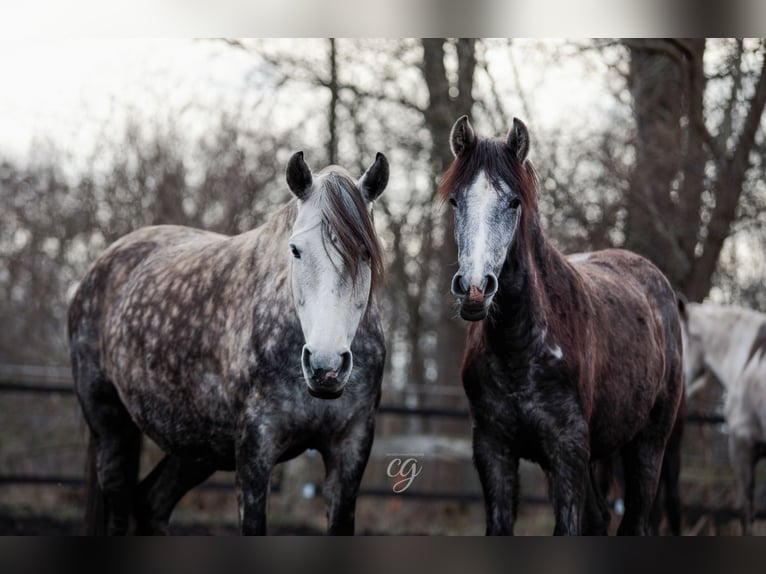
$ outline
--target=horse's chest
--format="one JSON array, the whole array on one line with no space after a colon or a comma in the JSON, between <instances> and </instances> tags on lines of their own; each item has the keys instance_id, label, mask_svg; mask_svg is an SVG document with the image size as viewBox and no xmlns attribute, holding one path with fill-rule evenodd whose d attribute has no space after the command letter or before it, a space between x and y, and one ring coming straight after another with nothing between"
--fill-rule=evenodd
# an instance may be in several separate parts
<instances>
[{"instance_id":1,"label":"horse's chest","mask_svg":"<svg viewBox=\"0 0 766 574\"><path fill-rule=\"evenodd\" d=\"M577 408L575 404L566 405L560 401L541 400L539 393L532 391L518 393L510 399L510 415L504 429L509 441L517 452L522 458L544 463L553 444L569 431L564 422L570 418L569 412Z\"/></svg>"},{"instance_id":2,"label":"horse's chest","mask_svg":"<svg viewBox=\"0 0 766 574\"><path fill-rule=\"evenodd\" d=\"M582 411L575 386L568 380L562 380L560 369L550 372L544 369L531 369L521 376L499 369L493 370L487 369L482 372L482 376L466 379L466 388L474 418L483 431L493 435L516 455L545 465L551 451L570 434L581 432Z\"/></svg>"}]
</instances>

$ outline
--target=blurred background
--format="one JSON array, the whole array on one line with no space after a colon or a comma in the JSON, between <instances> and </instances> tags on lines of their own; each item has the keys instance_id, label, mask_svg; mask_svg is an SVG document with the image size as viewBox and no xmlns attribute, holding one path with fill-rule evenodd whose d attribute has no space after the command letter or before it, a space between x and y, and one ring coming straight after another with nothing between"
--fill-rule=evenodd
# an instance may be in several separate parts
<instances>
[{"instance_id":1,"label":"blurred background","mask_svg":"<svg viewBox=\"0 0 766 574\"><path fill-rule=\"evenodd\" d=\"M66 306L87 266L112 241L141 226L171 222L234 234L254 228L290 196L283 177L289 154L301 149L314 170L336 162L359 176L381 150L391 161L390 185L374 208L388 263L388 278L379 295L387 335L388 359L375 445L358 505L358 533L479 534L485 529L480 489L471 461L470 430L459 374L465 330L448 289L457 262L448 209L434 196L441 175L451 160L448 132L459 115L468 114L479 135L504 137L514 117L524 119L532 135L531 159L540 173L540 210L547 233L564 253L612 247L625 247L649 257L690 300L740 305L766 311L766 183L765 172L766 44L763 39L610 40L432 39L321 39L247 40L7 40L0 42L0 67L6 76L0 96L0 417L0 532L76 533L81 512L85 427L70 388L66 334ZM714 383L690 400L689 411L706 415L686 428L682 478L687 534L736 533L734 476L728 465L720 390ZM319 489L323 472L320 458L309 453L277 469L268 513L272 532L322 532L326 521ZM185 498L173 516L177 533L235 533L237 517L232 475L222 472ZM543 474L524 465L518 533L551 533L553 521ZM422 470L406 493L394 495L387 465L399 454L414 455ZM158 459L156 449L148 448L145 468ZM766 508L763 489L758 508Z\"/></svg>"}]
</instances>

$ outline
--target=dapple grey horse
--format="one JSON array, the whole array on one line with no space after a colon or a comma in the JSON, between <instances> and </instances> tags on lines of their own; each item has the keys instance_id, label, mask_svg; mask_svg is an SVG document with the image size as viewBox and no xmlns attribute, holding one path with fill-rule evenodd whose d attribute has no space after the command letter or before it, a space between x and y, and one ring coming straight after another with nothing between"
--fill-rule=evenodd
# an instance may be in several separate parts
<instances>
[{"instance_id":1,"label":"dapple grey horse","mask_svg":"<svg viewBox=\"0 0 766 574\"><path fill-rule=\"evenodd\" d=\"M85 516L90 532L127 533L133 520L140 533L166 532L172 509L186 492L218 470L235 470L242 533L265 533L268 486L273 466L312 447L324 455L329 533L353 534L356 496L372 444L385 355L384 337L373 293L383 274L383 253L372 222L371 205L387 185L389 168L382 153L358 181L341 168L331 166L314 176L299 151L288 161L286 181L295 198L253 231L230 237L175 225L143 228L117 241L95 261L80 284L69 309L70 350L76 393L91 433L89 510ZM138 484L139 456L142 433L154 440L167 456Z\"/></svg>"}]
</instances>

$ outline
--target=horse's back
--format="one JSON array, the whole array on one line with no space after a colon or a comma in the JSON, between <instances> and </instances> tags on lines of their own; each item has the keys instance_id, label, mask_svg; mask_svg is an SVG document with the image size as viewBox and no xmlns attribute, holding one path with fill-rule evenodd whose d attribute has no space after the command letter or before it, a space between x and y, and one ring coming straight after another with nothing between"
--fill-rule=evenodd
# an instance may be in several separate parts
<instances>
[{"instance_id":1,"label":"horse's back","mask_svg":"<svg viewBox=\"0 0 766 574\"><path fill-rule=\"evenodd\" d=\"M607 283L618 284L635 289L661 302L670 301L671 307L676 308L675 296L669 282L662 272L649 260L639 255L629 251L620 249L607 249L596 251L571 255L566 258L577 270L591 281L597 285ZM626 295L635 294L635 290Z\"/></svg>"},{"instance_id":2,"label":"horse's back","mask_svg":"<svg viewBox=\"0 0 766 574\"><path fill-rule=\"evenodd\" d=\"M114 242L94 261L81 281L69 306L68 325L70 345L74 343L76 337L85 337L88 333L97 337L105 306L113 299L116 293L132 278L134 271L149 259L170 250L199 242L213 242L223 240L225 236L193 228L170 225L160 225L141 228L122 237Z\"/></svg>"},{"instance_id":3,"label":"horse's back","mask_svg":"<svg viewBox=\"0 0 766 574\"><path fill-rule=\"evenodd\" d=\"M567 258L584 279L584 283L590 287L589 294L595 305L612 311L615 316L623 320L650 311L661 321L665 336L672 335L680 341L680 327L675 293L666 277L652 262L637 254L622 249L609 249L572 255Z\"/></svg>"}]
</instances>

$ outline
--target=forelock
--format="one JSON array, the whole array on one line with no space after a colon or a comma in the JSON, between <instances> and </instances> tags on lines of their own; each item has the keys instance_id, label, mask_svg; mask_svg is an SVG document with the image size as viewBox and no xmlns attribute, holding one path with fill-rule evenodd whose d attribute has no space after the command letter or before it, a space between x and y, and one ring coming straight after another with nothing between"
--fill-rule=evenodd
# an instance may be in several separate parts
<instances>
[{"instance_id":1,"label":"forelock","mask_svg":"<svg viewBox=\"0 0 766 574\"><path fill-rule=\"evenodd\" d=\"M384 273L383 251L377 236L371 214L353 178L344 169L331 165L320 172L315 191L321 215L322 238L326 249L332 248L340 255L343 267L350 273L355 282L358 275L360 265L369 258L372 276L372 285L373 289L381 283Z\"/></svg>"},{"instance_id":2,"label":"forelock","mask_svg":"<svg viewBox=\"0 0 766 574\"><path fill-rule=\"evenodd\" d=\"M439 188L439 196L446 202L453 194L459 196L465 192L475 180L479 173L484 172L489 180L499 192L508 187L518 195L525 209L536 208L537 175L530 162L520 163L501 139L480 139L469 150L455 158L445 173Z\"/></svg>"}]
</instances>

